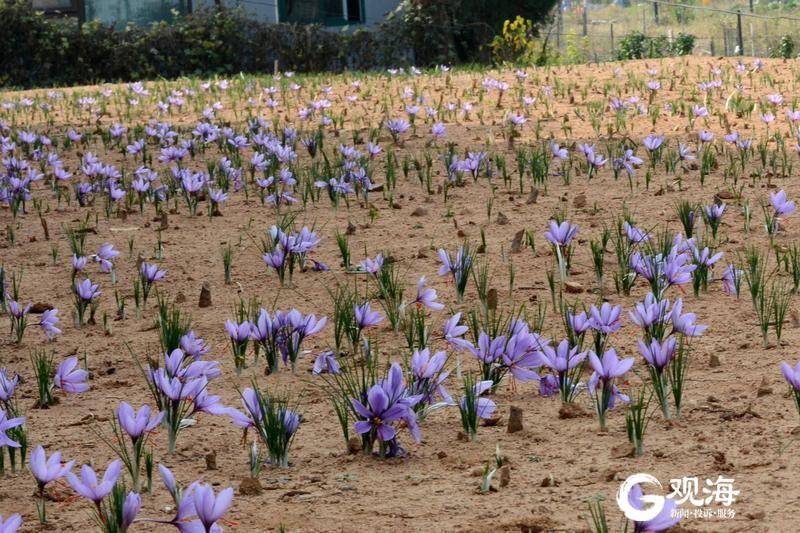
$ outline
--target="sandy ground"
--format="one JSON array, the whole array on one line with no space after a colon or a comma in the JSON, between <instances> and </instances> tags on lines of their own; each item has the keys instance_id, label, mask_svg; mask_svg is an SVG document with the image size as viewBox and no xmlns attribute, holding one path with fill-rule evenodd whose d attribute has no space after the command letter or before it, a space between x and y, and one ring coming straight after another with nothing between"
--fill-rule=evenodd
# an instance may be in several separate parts
<instances>
[{"instance_id":1,"label":"sandy ground","mask_svg":"<svg viewBox=\"0 0 800 533\"><path fill-rule=\"evenodd\" d=\"M471 101L476 105L469 118L445 119L448 137L461 150L483 148L505 155L513 181L509 191L498 177L450 190L447 206L440 194L427 195L416 179L399 176L394 208L377 192L370 197L376 218L359 201L335 211L325 199L307 209L298 220L315 223L324 240L314 258L331 265L330 273L298 272L291 288L282 288L247 233L258 235L275 221L272 209L234 193L219 217L189 217L182 204L163 233L167 278L158 291L178 300L223 366L223 376L211 386L225 404L239 406L236 385L246 386L252 374L267 388L285 387L302 396L303 421L292 449L290 469L263 468L260 495L237 495L223 525L232 531L350 531L586 531L586 497L603 495L613 531L622 517L613 499L622 479L637 471L653 474L666 484L676 477L735 478L735 519L685 519L682 531L795 531L794 507L800 495L796 480L800 462L794 453L798 416L779 370L780 360L796 361L800 328L787 323L782 344L764 349L748 294L738 299L723 293L718 283L698 299L687 286L684 306L710 329L694 342L682 419L666 423L657 412L647 433L643 458L620 457L627 440L622 409L611 412L608 432L599 432L596 416L559 419L560 400L540 397L536 385L504 382L494 397L503 421L496 427L480 427L477 443L458 441L459 415L454 408L433 413L422 425L423 442L416 446L405 433L408 458L385 460L347 453L333 410L310 372L314 354L332 344L332 326L312 340L295 376L287 370L265 378L260 367L236 376L223 324L240 297L277 301L280 308L331 315L328 287L352 279L341 267L333 231L356 225L350 244L355 261L384 251L398 259L409 294L420 275L426 275L449 309L466 309L477 304L475 288L470 284L464 304L456 304L453 286L437 276L439 246L452 250L466 237L476 244L484 230L493 279L502 305L548 303L544 335L561 340L564 330L552 312L545 274L554 259L542 235L548 219L561 209L581 228L571 278L587 290L574 297L588 304L598 301L588 242L626 206L644 227L669 223L673 232L681 229L673 207L680 198L709 203L717 191L729 189L719 168L700 186L697 169L685 172L681 189L659 166L648 189L643 186L644 167L637 172L640 185L632 191L607 168L589 181L577 174L569 187L553 176L534 204L527 202L530 180L520 195L514 154L503 137L503 115L518 107L511 89L497 107L495 91L480 101L482 73L364 79L358 104L346 103L341 95L354 93L345 78L297 78L305 88L274 116L291 118L313 87L332 86L333 113L347 113L339 139L329 135L326 150L352 139L351 130L359 129L364 137L386 116L402 114L400 94L405 86L420 90L431 101ZM102 428L121 399L136 405L151 401L129 353L154 354L159 350L152 303L137 320L132 312L105 336L100 324L74 329L69 318L71 307L69 249L61 227L95 211L99 214L87 250L109 241L121 250L116 287L107 276L91 275L104 291L98 313L115 314L113 290L131 296L137 256L152 257L157 238L152 206L142 217L134 208L125 219L104 217L101 208L57 207L50 191L38 187L34 196L48 198L49 243L34 212L12 220L9 209L0 209L0 223L16 227L17 243L0 245L0 260L8 269L23 272L23 300L49 303L61 309L63 335L51 346L59 358L72 354L87 358L92 377L88 393L66 397L50 410L34 409L35 385L28 358L32 349L44 345L42 334L32 329L19 347L4 334L0 341L0 364L24 377L18 394L26 415L30 443L103 469L114 456L90 429L97 420ZM530 70L523 94L537 97L517 145L534 142L537 119L544 137L564 138L563 123L571 124L570 140L596 139L589 121L586 101L606 101L603 84L623 85L630 74L648 80L647 68L655 68L664 87L654 102L703 101L695 86L717 65L730 77L733 62L719 58ZM152 440L157 460L171 467L182 484L199 478L219 487L237 486L248 473L246 445L228 419L201 415L197 425L182 432L176 454L167 454L165 433L159 430ZM742 195L754 208L752 234L744 235L742 213L731 199L720 233L726 264L748 244L768 247L757 204L768 199L767 179L744 179ZM627 298L615 293L610 273L616 268L612 251L607 256L606 300L625 307L625 325L611 341L621 354L637 357L636 371L645 372L635 344L640 332L627 318L627 310L649 291L641 281ZM22 513L26 531L37 530L31 473L25 471L0 482L0 514ZM751 96L781 92L788 102L796 92L797 64L767 61L763 72L741 78ZM63 485L59 503L50 502L50 531L78 531L92 528L88 504ZM512 461L510 485L488 494L479 494L475 473L498 447ZM57 138L71 126L86 128L87 119L56 112L49 125L40 114L27 126L23 114L4 118ZM441 153L442 148L426 148L430 125L420 123L401 149L380 138L397 156ZM203 106L218 98L235 127L241 127L242 113L235 117L224 93L163 119L178 125L194 125ZM142 517L169 518L169 497L157 479L152 495L143 495ZM657 128L673 144L690 139L686 117L661 116ZM403 337L382 327L375 333L387 358L401 360L406 350ZM758 138L764 135L756 115L739 119L729 112L730 129ZM512 237L521 228L535 234L537 248L509 254ZM233 286L223 284L221 247L234 244ZM511 405L523 408L525 431L508 434L504 422ZM631 139L639 141L653 128L647 115L629 119ZM105 162L115 162L130 173L137 164L97 145L92 149ZM100 123L143 123L152 111L119 118L113 105ZM800 184L793 175L770 179L792 198L800 197ZM790 217L778 242L786 245L798 239L800 225ZM213 307L199 309L197 296L204 281L212 285ZM722 110L733 83L710 97L715 110ZM720 137L726 130L715 115L706 127ZM441 161L434 162L435 187L446 179ZM516 86L513 71L487 73ZM78 153L59 151L74 173ZM164 530L168 527L139 523L134 531ZM785 117L780 113L774 129L789 132ZM437 329L449 315L446 311L432 314ZM509 293L509 263L515 270L514 292ZM216 453L216 470L207 470L208 453ZM200 155L188 164L198 170L206 166ZM487 198L494 196L492 219L487 221ZM54 244L61 250L57 266L50 255ZM590 399L584 394L577 400L591 413ZM601 135L614 116L605 110ZM622 95L647 98L645 88ZM98 92L99 88L78 88L68 93ZM474 363L467 354L460 354L466 369ZM542 86L553 86L553 97L545 97ZM7 331L8 319L0 316L0 331ZM18 99L24 95L6 93L0 99ZM133 254L128 254L127 238L134 238ZM426 209L422 216L410 215L418 206Z\"/></svg>"}]
</instances>

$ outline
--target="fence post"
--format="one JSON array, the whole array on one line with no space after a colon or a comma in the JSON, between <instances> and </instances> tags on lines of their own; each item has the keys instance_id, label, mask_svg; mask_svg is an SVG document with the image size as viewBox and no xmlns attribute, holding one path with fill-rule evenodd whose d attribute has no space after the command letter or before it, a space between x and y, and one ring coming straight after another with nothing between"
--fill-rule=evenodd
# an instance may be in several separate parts
<instances>
[{"instance_id":1,"label":"fence post","mask_svg":"<svg viewBox=\"0 0 800 533\"><path fill-rule=\"evenodd\" d=\"M744 54L743 43L742 20L741 10L737 8L737 35L738 55L743 56Z\"/></svg>"},{"instance_id":2,"label":"fence post","mask_svg":"<svg viewBox=\"0 0 800 533\"><path fill-rule=\"evenodd\" d=\"M612 59L614 56L614 52L615 48L614 45L614 24L612 21L610 24L610 31L611 49Z\"/></svg>"},{"instance_id":3,"label":"fence post","mask_svg":"<svg viewBox=\"0 0 800 533\"><path fill-rule=\"evenodd\" d=\"M561 0L558 0L558 10L556 28L556 46L559 53L561 49L561 34L563 31L563 14L562 9Z\"/></svg>"},{"instance_id":4,"label":"fence post","mask_svg":"<svg viewBox=\"0 0 800 533\"><path fill-rule=\"evenodd\" d=\"M749 9L752 14L754 11L754 2L753 0L749 0Z\"/></svg>"},{"instance_id":5,"label":"fence post","mask_svg":"<svg viewBox=\"0 0 800 533\"><path fill-rule=\"evenodd\" d=\"M658 2L653 2L654 14L654 22L657 27L659 24L659 6Z\"/></svg>"},{"instance_id":6,"label":"fence post","mask_svg":"<svg viewBox=\"0 0 800 533\"><path fill-rule=\"evenodd\" d=\"M589 0L584 0L583 5L583 27L582 29L584 38L588 35L588 14Z\"/></svg>"}]
</instances>

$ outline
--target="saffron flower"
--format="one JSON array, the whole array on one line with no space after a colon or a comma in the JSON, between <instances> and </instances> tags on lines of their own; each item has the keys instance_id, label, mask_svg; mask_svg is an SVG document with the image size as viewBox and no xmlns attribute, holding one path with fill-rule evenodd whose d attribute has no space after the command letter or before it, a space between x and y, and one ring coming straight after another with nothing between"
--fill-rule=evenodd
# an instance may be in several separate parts
<instances>
[{"instance_id":1,"label":"saffron flower","mask_svg":"<svg viewBox=\"0 0 800 533\"><path fill-rule=\"evenodd\" d=\"M777 192L771 192L770 195L771 202L774 210L774 218L787 216L795 212L795 202L787 199L787 196L784 190L780 190Z\"/></svg>"},{"instance_id":2,"label":"saffron flower","mask_svg":"<svg viewBox=\"0 0 800 533\"><path fill-rule=\"evenodd\" d=\"M0 515L0 533L16 533L23 523L20 514L13 514L4 520L2 515Z\"/></svg>"},{"instance_id":3,"label":"saffron flower","mask_svg":"<svg viewBox=\"0 0 800 533\"><path fill-rule=\"evenodd\" d=\"M88 377L88 371L78 368L78 358L72 355L60 363L53 378L53 384L64 392L70 394L75 394L84 392L90 388L86 381Z\"/></svg>"},{"instance_id":4,"label":"saffron flower","mask_svg":"<svg viewBox=\"0 0 800 533\"><path fill-rule=\"evenodd\" d=\"M564 221L559 224L556 220L549 220L549 230L544 233L545 238L555 246L563 247L566 248L577 234L579 226L571 224L567 221Z\"/></svg>"},{"instance_id":5,"label":"saffron flower","mask_svg":"<svg viewBox=\"0 0 800 533\"><path fill-rule=\"evenodd\" d=\"M155 283L163 279L166 275L167 271L165 270L159 269L158 265L149 263L142 263L140 267L140 277L142 289L143 302L146 305L149 294Z\"/></svg>"},{"instance_id":6,"label":"saffron flower","mask_svg":"<svg viewBox=\"0 0 800 533\"><path fill-rule=\"evenodd\" d=\"M414 406L415 412L425 414L425 410L428 405L432 404L436 395L440 396L446 403L453 402L443 383L449 375L450 371L443 371L447 358L446 352L440 351L431 356L429 348L421 350L414 350L410 367L412 378L409 390L411 395L421 395L420 401Z\"/></svg>"},{"instance_id":7,"label":"saffron flower","mask_svg":"<svg viewBox=\"0 0 800 533\"><path fill-rule=\"evenodd\" d=\"M37 494L36 505L39 518L41 524L46 523L46 517L45 500L46 502L45 489L46 485L65 476L73 468L74 460L62 466L60 452L54 452L48 460L46 457L45 452L42 446L38 446L31 455L29 463L31 472L37 483Z\"/></svg>"},{"instance_id":8,"label":"saffron flower","mask_svg":"<svg viewBox=\"0 0 800 533\"><path fill-rule=\"evenodd\" d=\"M5 410L0 409L0 448L6 446L14 448L19 448L21 447L20 443L11 439L6 432L11 429L18 427L25 423L25 417L18 417L9 419Z\"/></svg>"},{"instance_id":9,"label":"saffron flower","mask_svg":"<svg viewBox=\"0 0 800 533\"><path fill-rule=\"evenodd\" d=\"M359 329L362 330L376 325L382 322L384 318L378 311L372 311L369 302L364 302L363 304L354 306L354 311L355 319Z\"/></svg>"},{"instance_id":10,"label":"saffron flower","mask_svg":"<svg viewBox=\"0 0 800 533\"><path fill-rule=\"evenodd\" d=\"M426 277L422 275L417 285L417 298L411 303L416 303L424 307L434 310L440 310L444 308L444 303L436 302L437 294L436 290L431 288L426 288Z\"/></svg>"},{"instance_id":11,"label":"saffron flower","mask_svg":"<svg viewBox=\"0 0 800 533\"><path fill-rule=\"evenodd\" d=\"M115 460L109 465L104 474L102 480L99 481L95 472L89 465L85 464L81 467L81 475L80 479L69 471L65 474L72 488L83 497L92 501L98 505L113 489L121 473L121 464L119 460Z\"/></svg>"},{"instance_id":12,"label":"saffron flower","mask_svg":"<svg viewBox=\"0 0 800 533\"><path fill-rule=\"evenodd\" d=\"M613 407L617 398L625 402L629 401L627 396L621 394L614 383L616 379L625 375L631 368L634 362L633 358L619 360L615 350L612 348L605 352L601 360L593 351L589 353L589 361L594 371L589 381L588 386L589 393L594 397L601 429L606 428L606 412Z\"/></svg>"},{"instance_id":13,"label":"saffron flower","mask_svg":"<svg viewBox=\"0 0 800 533\"><path fill-rule=\"evenodd\" d=\"M219 492L216 496L213 489L210 484L199 484L194 490L193 498L194 510L206 533L210 533L215 526L217 521L221 519L227 511L233 499L233 488L229 487Z\"/></svg>"},{"instance_id":14,"label":"saffron flower","mask_svg":"<svg viewBox=\"0 0 800 533\"><path fill-rule=\"evenodd\" d=\"M452 346L458 350L470 348L473 345L461 337L470 329L464 325L460 325L461 313L457 313L447 320L443 328L443 338Z\"/></svg>"},{"instance_id":15,"label":"saffron flower","mask_svg":"<svg viewBox=\"0 0 800 533\"><path fill-rule=\"evenodd\" d=\"M137 412L127 403L122 401L117 411L117 415L120 425L130 438L135 441L141 438L144 434L152 431L160 424L163 419L164 414L160 412L152 416L150 407L144 404Z\"/></svg>"},{"instance_id":16,"label":"saffron flower","mask_svg":"<svg viewBox=\"0 0 800 533\"><path fill-rule=\"evenodd\" d=\"M59 322L58 314L59 310L54 308L44 311L38 324L45 333L48 340L52 340L62 332L57 326Z\"/></svg>"},{"instance_id":17,"label":"saffron flower","mask_svg":"<svg viewBox=\"0 0 800 533\"><path fill-rule=\"evenodd\" d=\"M333 374L337 374L341 372L340 366L333 352L331 351L324 351L319 354L315 360L312 371L315 376L323 373Z\"/></svg>"},{"instance_id":18,"label":"saffron flower","mask_svg":"<svg viewBox=\"0 0 800 533\"><path fill-rule=\"evenodd\" d=\"M634 522L634 533L643 533L658 532L668 530L681 520L681 515L676 512L677 508L677 503L672 499L666 498L663 502L663 507L655 517L649 520L641 522ZM634 509L641 510L644 508L643 492L639 484L635 484L632 488L629 494L629 502Z\"/></svg>"},{"instance_id":19,"label":"saffron flower","mask_svg":"<svg viewBox=\"0 0 800 533\"><path fill-rule=\"evenodd\" d=\"M391 457L402 452L396 442L397 430L394 425L402 421L417 442L421 441L421 436L414 407L421 399L421 395L409 395L403 379L403 373L401 368L397 363L393 363L389 369L387 377L369 388L365 398L350 398L351 403L355 411L362 419L355 422L355 430L364 436L368 444L365 448L365 452L370 452L376 439L380 446L380 456L385 457L388 453Z\"/></svg>"},{"instance_id":20,"label":"saffron flower","mask_svg":"<svg viewBox=\"0 0 800 533\"><path fill-rule=\"evenodd\" d=\"M52 454L48 460L43 447L39 444L31 455L29 463L31 472L40 488L40 491L47 484L63 477L70 471L75 461L71 461L65 464L61 464L61 453L57 451Z\"/></svg>"}]
</instances>

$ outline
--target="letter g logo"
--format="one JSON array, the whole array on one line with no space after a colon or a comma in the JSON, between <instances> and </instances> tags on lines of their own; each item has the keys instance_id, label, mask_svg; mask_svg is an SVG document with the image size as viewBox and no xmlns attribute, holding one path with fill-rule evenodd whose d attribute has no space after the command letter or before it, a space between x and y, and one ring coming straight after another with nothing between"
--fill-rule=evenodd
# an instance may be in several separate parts
<instances>
[{"instance_id":1,"label":"letter g logo","mask_svg":"<svg viewBox=\"0 0 800 533\"><path fill-rule=\"evenodd\" d=\"M618 505L628 519L638 522L644 522L654 519L662 510L665 503L665 498L660 495L650 495L642 494L641 499L642 504L652 504L643 508L639 509L632 505L630 499L630 493L635 485L640 484L654 485L662 489L661 483L655 477L645 473L638 473L627 477L620 487L617 494L617 501Z\"/></svg>"}]
</instances>

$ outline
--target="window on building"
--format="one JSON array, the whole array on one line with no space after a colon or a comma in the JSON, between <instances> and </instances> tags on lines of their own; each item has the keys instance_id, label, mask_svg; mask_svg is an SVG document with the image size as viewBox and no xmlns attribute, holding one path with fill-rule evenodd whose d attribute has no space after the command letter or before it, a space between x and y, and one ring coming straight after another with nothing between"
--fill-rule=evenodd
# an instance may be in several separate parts
<instances>
[{"instance_id":1,"label":"window on building","mask_svg":"<svg viewBox=\"0 0 800 533\"><path fill-rule=\"evenodd\" d=\"M279 0L279 18L280 22L315 23L330 25L339 25L349 23L359 23L363 21L362 0Z\"/></svg>"},{"instance_id":2,"label":"window on building","mask_svg":"<svg viewBox=\"0 0 800 533\"><path fill-rule=\"evenodd\" d=\"M344 6L342 0L323 0L324 16L326 20L339 20L343 19L344 15Z\"/></svg>"},{"instance_id":3,"label":"window on building","mask_svg":"<svg viewBox=\"0 0 800 533\"><path fill-rule=\"evenodd\" d=\"M362 0L346 0L347 4L347 21L353 23L359 23L364 21L362 12L361 7Z\"/></svg>"}]
</instances>

